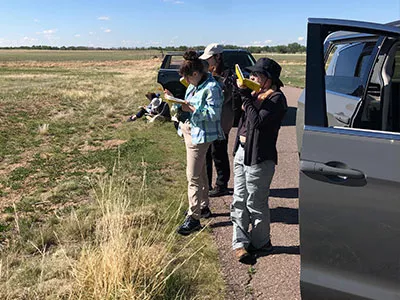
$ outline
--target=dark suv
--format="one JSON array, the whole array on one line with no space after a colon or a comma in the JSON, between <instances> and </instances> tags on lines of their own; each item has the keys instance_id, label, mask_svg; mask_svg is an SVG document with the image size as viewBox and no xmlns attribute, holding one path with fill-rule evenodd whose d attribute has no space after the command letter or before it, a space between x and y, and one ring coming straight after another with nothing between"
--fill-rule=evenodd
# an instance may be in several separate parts
<instances>
[{"instance_id":1,"label":"dark suv","mask_svg":"<svg viewBox=\"0 0 400 300\"><path fill-rule=\"evenodd\" d=\"M298 103L297 124L300 158L299 208L300 218L301 268L301 287L302 299L400 299L400 35L399 22L384 25L355 21L324 19L310 19L308 25L306 80L306 88Z\"/></svg>"},{"instance_id":2,"label":"dark suv","mask_svg":"<svg viewBox=\"0 0 400 300\"><path fill-rule=\"evenodd\" d=\"M183 52L174 52L166 54L161 65L158 75L157 82L161 84L163 88L171 91L174 96L182 99L184 98L186 89L184 85L180 83L179 78L180 80L179 69L181 64L183 60ZM225 69L229 68L233 70L236 63L240 65L241 69L255 64L255 60L251 53L246 50L233 50L227 49L223 51L223 57ZM199 52L200 55L203 52Z\"/></svg>"}]
</instances>

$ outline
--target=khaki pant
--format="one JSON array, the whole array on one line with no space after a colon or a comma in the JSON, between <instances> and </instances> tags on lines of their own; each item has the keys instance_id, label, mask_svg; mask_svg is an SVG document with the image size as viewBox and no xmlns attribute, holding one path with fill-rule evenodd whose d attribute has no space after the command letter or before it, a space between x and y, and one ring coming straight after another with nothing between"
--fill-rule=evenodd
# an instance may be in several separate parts
<instances>
[{"instance_id":1,"label":"khaki pant","mask_svg":"<svg viewBox=\"0 0 400 300\"><path fill-rule=\"evenodd\" d=\"M187 122L180 126L185 142L186 147L187 165L186 172L188 184L188 194L189 206L188 215L189 215L196 219L200 219L200 215L201 209L209 205L208 191L209 192L206 168L206 153L211 143L193 144L192 143L190 128L190 124Z\"/></svg>"}]
</instances>

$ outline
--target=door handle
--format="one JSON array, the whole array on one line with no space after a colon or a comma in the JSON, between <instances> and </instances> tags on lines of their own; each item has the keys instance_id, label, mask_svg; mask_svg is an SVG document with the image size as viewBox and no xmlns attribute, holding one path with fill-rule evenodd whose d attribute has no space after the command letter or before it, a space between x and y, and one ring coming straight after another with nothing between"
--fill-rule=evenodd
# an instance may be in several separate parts
<instances>
[{"instance_id":1,"label":"door handle","mask_svg":"<svg viewBox=\"0 0 400 300\"><path fill-rule=\"evenodd\" d=\"M344 163L338 162L329 162L325 164L323 163L312 161L302 160L300 163L300 170L307 173L318 174L316 175L333 176L338 177L344 179L350 178L351 179L365 179L365 175L361 171L349 168Z\"/></svg>"},{"instance_id":2,"label":"door handle","mask_svg":"<svg viewBox=\"0 0 400 300\"><path fill-rule=\"evenodd\" d=\"M348 125L349 125L350 121L350 117L345 116L343 113L335 113L333 114L335 118L336 119L340 122Z\"/></svg>"}]
</instances>

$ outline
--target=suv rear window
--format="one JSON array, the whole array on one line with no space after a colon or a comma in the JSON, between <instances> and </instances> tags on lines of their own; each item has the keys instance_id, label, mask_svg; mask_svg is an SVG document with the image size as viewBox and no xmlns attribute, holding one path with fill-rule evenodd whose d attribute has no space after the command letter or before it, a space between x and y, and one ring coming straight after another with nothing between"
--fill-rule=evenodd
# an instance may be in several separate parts
<instances>
[{"instance_id":1,"label":"suv rear window","mask_svg":"<svg viewBox=\"0 0 400 300\"><path fill-rule=\"evenodd\" d=\"M252 66L255 62L250 55L249 55L245 52L224 52L223 55L224 64L225 68L229 68L233 69L235 64L239 64L242 70L246 67Z\"/></svg>"},{"instance_id":2,"label":"suv rear window","mask_svg":"<svg viewBox=\"0 0 400 300\"><path fill-rule=\"evenodd\" d=\"M175 55L170 57L170 63L168 67L168 69L177 69L179 70L182 63L184 61L183 56L179 55Z\"/></svg>"},{"instance_id":3,"label":"suv rear window","mask_svg":"<svg viewBox=\"0 0 400 300\"><path fill-rule=\"evenodd\" d=\"M326 65L326 89L335 92L357 97L361 97L364 90L363 83L365 80L365 76L368 76L368 65L372 50L375 44L374 42L356 42L358 43L337 44L332 47Z\"/></svg>"}]
</instances>

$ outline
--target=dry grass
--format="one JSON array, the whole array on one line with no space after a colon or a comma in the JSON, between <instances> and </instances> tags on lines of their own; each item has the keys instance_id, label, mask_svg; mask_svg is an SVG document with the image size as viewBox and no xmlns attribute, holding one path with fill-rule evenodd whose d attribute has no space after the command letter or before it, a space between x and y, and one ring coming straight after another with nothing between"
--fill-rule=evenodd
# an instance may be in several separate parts
<instances>
[{"instance_id":1,"label":"dry grass","mask_svg":"<svg viewBox=\"0 0 400 300\"><path fill-rule=\"evenodd\" d=\"M126 122L127 116L136 111L138 106L149 103L144 94L157 88L155 79L160 60L147 61L81 62L71 61L37 62L1 62L0 91L1 118L0 156L0 299L191 299L195 298L210 299L211 295L223 295L223 282L220 275L217 252L209 235L203 232L189 240L177 236L175 230L184 217L182 205L186 205L183 157L184 150L172 124L150 124L143 119L134 124ZM116 169L112 167L118 152L121 156ZM147 167L146 174L139 173L142 167ZM90 185L87 176L92 178Z\"/></svg>"},{"instance_id":2,"label":"dry grass","mask_svg":"<svg viewBox=\"0 0 400 300\"><path fill-rule=\"evenodd\" d=\"M176 247L177 235L169 229L175 226L180 216L180 208L165 221L158 217L157 207L146 202L146 173L144 172L142 188L138 194L132 196L128 181L115 173L110 176L97 176L92 182L95 205L98 215L95 219L81 218L73 211L70 216L56 232L41 232L38 241L29 241L35 254L33 258L9 255L5 260L0 260L0 299L90 299L96 300L111 299L161 299L166 297L175 274L191 259L203 249L204 245L194 249L189 247L201 232L185 242L177 252L171 251ZM189 288L181 285L173 294L176 299L183 297L183 292ZM80 243L70 244L71 239L64 236L72 232L79 237ZM49 247L49 233L58 247L54 249ZM195 279L199 270L200 265L187 277ZM20 234L18 213L16 211L15 218L17 233ZM88 234L88 228L93 228L93 235ZM19 271L14 269L15 264L20 265ZM80 250L76 249L79 244Z\"/></svg>"},{"instance_id":3,"label":"dry grass","mask_svg":"<svg viewBox=\"0 0 400 300\"><path fill-rule=\"evenodd\" d=\"M38 130L39 134L41 135L45 135L49 134L49 124L41 124L43 125L39 125Z\"/></svg>"}]
</instances>

